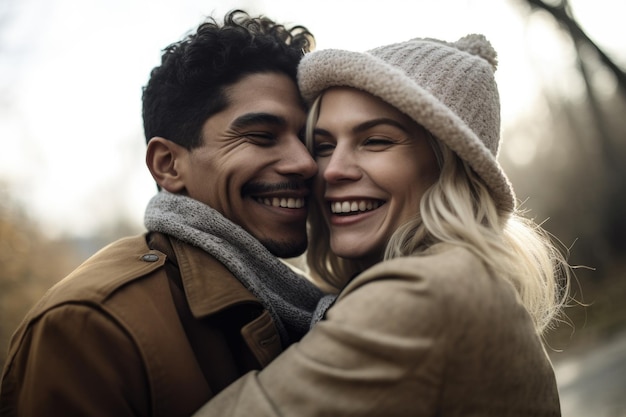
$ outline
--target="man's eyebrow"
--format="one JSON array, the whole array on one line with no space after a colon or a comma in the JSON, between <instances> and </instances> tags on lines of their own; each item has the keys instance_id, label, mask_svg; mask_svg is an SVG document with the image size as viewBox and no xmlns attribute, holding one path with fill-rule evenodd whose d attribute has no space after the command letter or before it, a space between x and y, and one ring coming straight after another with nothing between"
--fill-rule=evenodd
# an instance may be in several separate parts
<instances>
[{"instance_id":1,"label":"man's eyebrow","mask_svg":"<svg viewBox=\"0 0 626 417\"><path fill-rule=\"evenodd\" d=\"M231 123L230 127L234 129L243 129L251 126L263 124L268 125L266 124L281 126L286 124L286 120L282 117L268 113L258 112L256 113L247 113L240 116L235 119Z\"/></svg>"},{"instance_id":2,"label":"man's eyebrow","mask_svg":"<svg viewBox=\"0 0 626 417\"><path fill-rule=\"evenodd\" d=\"M406 126L395 120L390 118L379 118L375 119L369 120L353 127L352 130L353 133L360 133L365 131L373 127L381 125L390 125L395 127L407 133L408 133ZM321 136L332 136L328 130L316 127L314 130L314 134Z\"/></svg>"}]
</instances>

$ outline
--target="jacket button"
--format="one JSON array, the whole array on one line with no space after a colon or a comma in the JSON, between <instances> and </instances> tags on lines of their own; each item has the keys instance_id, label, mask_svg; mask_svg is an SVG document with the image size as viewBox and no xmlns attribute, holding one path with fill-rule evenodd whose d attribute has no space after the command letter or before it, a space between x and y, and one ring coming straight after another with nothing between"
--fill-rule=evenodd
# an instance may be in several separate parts
<instances>
[{"instance_id":1,"label":"jacket button","mask_svg":"<svg viewBox=\"0 0 626 417\"><path fill-rule=\"evenodd\" d=\"M154 262L158 261L159 258L158 255L154 254L144 254L141 259L146 262Z\"/></svg>"}]
</instances>

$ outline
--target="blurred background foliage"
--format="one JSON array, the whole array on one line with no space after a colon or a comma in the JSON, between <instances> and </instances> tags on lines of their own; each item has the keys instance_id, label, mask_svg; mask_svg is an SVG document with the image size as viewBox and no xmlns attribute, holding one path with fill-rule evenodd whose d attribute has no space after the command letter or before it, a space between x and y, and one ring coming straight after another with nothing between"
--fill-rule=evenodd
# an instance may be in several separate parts
<instances>
[{"instance_id":1,"label":"blurred background foliage","mask_svg":"<svg viewBox=\"0 0 626 417\"><path fill-rule=\"evenodd\" d=\"M70 242L49 240L40 232L37 224L25 215L23 209L16 204L7 193L4 185L0 183L0 362L4 362L10 336L28 310L42 295L52 285L75 267L80 260L77 252Z\"/></svg>"},{"instance_id":2,"label":"blurred background foliage","mask_svg":"<svg viewBox=\"0 0 626 417\"><path fill-rule=\"evenodd\" d=\"M555 362L591 349L624 332L626 320L626 197L626 77L622 68L586 35L571 14L566 1L517 0L520 12L530 19L540 15L553 21L554 30L567 39L575 58L571 70L572 82L564 88L576 87L578 94L549 86L543 88L534 108L506 127L500 159L530 215L556 236L569 251L569 259L576 268L576 280L571 284L575 299L562 323L548 334L549 353ZM26 312L50 287L103 245L119 237L140 232L142 228L122 217L114 224L103 225L101 230L89 239L51 238L42 232L42 228L8 192L5 184L0 183L0 365L4 362L10 336ZM0 99L0 106L6 106L7 101Z\"/></svg>"},{"instance_id":3,"label":"blurred background foliage","mask_svg":"<svg viewBox=\"0 0 626 417\"><path fill-rule=\"evenodd\" d=\"M550 2L527 0L531 13L545 14L554 20L555 28L567 38L575 55L573 73L575 77L569 86L573 89L579 84L580 93L576 96L554 88L544 88L534 111L519 119L502 134L510 144L500 157L519 197L526 199L523 206L530 208L530 215L540 222L570 250L569 260L576 268L576 278L572 283L573 302L563 323L548 335L548 342L555 351L551 352L554 359L586 349L626 330L626 258L626 131L626 76L622 68L587 36L570 13L567 1ZM535 150L531 165L512 163L516 147L515 142L531 139L535 142Z\"/></svg>"}]
</instances>

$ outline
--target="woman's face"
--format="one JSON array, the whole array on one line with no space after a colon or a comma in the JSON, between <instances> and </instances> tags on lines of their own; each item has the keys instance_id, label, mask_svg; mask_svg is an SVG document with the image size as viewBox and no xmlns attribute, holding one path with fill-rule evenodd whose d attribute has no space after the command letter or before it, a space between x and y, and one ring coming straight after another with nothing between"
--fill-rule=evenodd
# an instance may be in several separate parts
<instances>
[{"instance_id":1,"label":"woman's face","mask_svg":"<svg viewBox=\"0 0 626 417\"><path fill-rule=\"evenodd\" d=\"M422 195L437 179L439 172L436 158L423 128L398 110L369 93L346 87L335 87L326 91L321 100L319 117L314 130L314 150L319 169L315 184L315 192L325 220L330 230L330 247L337 256L376 263L381 257L385 246L394 231L417 214Z\"/></svg>"}]
</instances>

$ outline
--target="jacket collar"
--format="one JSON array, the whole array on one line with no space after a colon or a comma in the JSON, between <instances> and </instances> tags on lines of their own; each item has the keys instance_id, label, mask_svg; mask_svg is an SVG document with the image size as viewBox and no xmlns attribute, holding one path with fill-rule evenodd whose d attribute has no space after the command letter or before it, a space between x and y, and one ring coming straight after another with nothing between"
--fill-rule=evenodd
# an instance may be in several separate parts
<instances>
[{"instance_id":1,"label":"jacket collar","mask_svg":"<svg viewBox=\"0 0 626 417\"><path fill-rule=\"evenodd\" d=\"M174 238L169 238L159 233L151 233L151 239L157 248L165 253L170 261L177 265L187 300L191 311L195 318L200 318L217 313L235 305L253 303L261 306L259 300L239 282L235 276L221 263L201 249L187 244Z\"/></svg>"}]
</instances>

